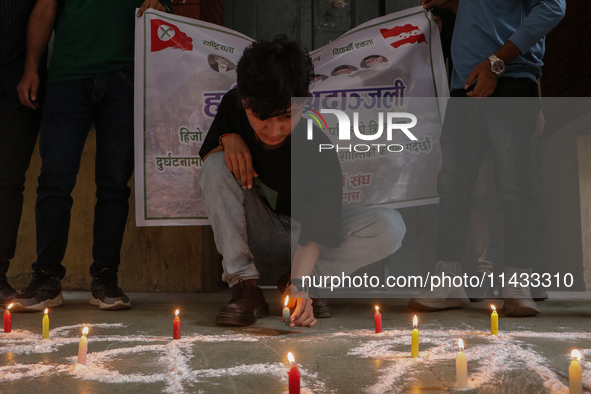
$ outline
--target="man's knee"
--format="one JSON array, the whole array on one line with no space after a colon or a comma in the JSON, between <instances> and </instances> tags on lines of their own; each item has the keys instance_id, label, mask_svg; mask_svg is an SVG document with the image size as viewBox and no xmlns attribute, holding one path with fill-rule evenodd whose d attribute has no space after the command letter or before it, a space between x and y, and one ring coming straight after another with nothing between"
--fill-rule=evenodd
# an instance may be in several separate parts
<instances>
[{"instance_id":1,"label":"man's knee","mask_svg":"<svg viewBox=\"0 0 591 394\"><path fill-rule=\"evenodd\" d=\"M203 189L212 183L212 181L218 181L224 177L232 176L226 165L224 157L224 152L220 152L209 155L203 163L200 171L199 178L199 186Z\"/></svg>"},{"instance_id":2,"label":"man's knee","mask_svg":"<svg viewBox=\"0 0 591 394\"><path fill-rule=\"evenodd\" d=\"M400 213L394 209L386 208L375 208L374 213L375 217L374 224L379 235L378 245L377 246L382 249L385 256L392 254L399 249L406 232L406 226Z\"/></svg>"}]
</instances>

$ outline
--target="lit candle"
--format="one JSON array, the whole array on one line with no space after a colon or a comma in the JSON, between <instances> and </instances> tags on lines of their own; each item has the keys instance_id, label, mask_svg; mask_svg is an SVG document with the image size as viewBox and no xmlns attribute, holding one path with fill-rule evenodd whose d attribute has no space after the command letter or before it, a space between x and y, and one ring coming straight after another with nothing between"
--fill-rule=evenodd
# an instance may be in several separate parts
<instances>
[{"instance_id":1,"label":"lit candle","mask_svg":"<svg viewBox=\"0 0 591 394\"><path fill-rule=\"evenodd\" d=\"M463 340L459 339L458 343L460 350L456 358L456 366L457 388L463 390L468 389L467 380L467 361L465 353L463 352L464 346Z\"/></svg>"},{"instance_id":2,"label":"lit candle","mask_svg":"<svg viewBox=\"0 0 591 394\"><path fill-rule=\"evenodd\" d=\"M13 306L12 302L6 309L4 315L4 332L6 333L10 333L11 331L11 314L9 310Z\"/></svg>"},{"instance_id":3,"label":"lit candle","mask_svg":"<svg viewBox=\"0 0 591 394\"><path fill-rule=\"evenodd\" d=\"M569 367L569 394L582 394L582 370L579 362L581 358L581 353L576 349L572 351L571 356L573 358Z\"/></svg>"},{"instance_id":4,"label":"lit candle","mask_svg":"<svg viewBox=\"0 0 591 394\"><path fill-rule=\"evenodd\" d=\"M181 323L179 315L179 310L176 310L175 315L175 317L173 321L173 339L176 340L180 339L181 335Z\"/></svg>"},{"instance_id":5,"label":"lit candle","mask_svg":"<svg viewBox=\"0 0 591 394\"><path fill-rule=\"evenodd\" d=\"M416 315L415 314L413 321L412 341L411 344L411 357L414 358L418 357L419 353L419 332L417 327L418 323L418 319Z\"/></svg>"},{"instance_id":6,"label":"lit candle","mask_svg":"<svg viewBox=\"0 0 591 394\"><path fill-rule=\"evenodd\" d=\"M496 309L497 308L493 305L491 305L491 307L493 311L491 315L491 335L498 335L498 315Z\"/></svg>"},{"instance_id":7,"label":"lit candle","mask_svg":"<svg viewBox=\"0 0 591 394\"><path fill-rule=\"evenodd\" d=\"M300 375L298 367L295 363L295 359L292 353L288 352L288 358L289 362L292 366L288 373L289 381L289 394L300 394Z\"/></svg>"},{"instance_id":8,"label":"lit candle","mask_svg":"<svg viewBox=\"0 0 591 394\"><path fill-rule=\"evenodd\" d=\"M290 311L288 306L289 300L289 296L286 296L286 297L283 310L283 315L286 326L290 327Z\"/></svg>"},{"instance_id":9,"label":"lit candle","mask_svg":"<svg viewBox=\"0 0 591 394\"><path fill-rule=\"evenodd\" d=\"M377 306L375 306L375 313L374 317L375 325L375 332L377 333L381 333L382 331L382 317L379 311L379 307Z\"/></svg>"},{"instance_id":10,"label":"lit candle","mask_svg":"<svg viewBox=\"0 0 591 394\"><path fill-rule=\"evenodd\" d=\"M81 338L79 342L78 357L78 364L85 365L86 365L87 345L87 339L86 335L87 335L89 331L88 327L84 327Z\"/></svg>"},{"instance_id":11,"label":"lit candle","mask_svg":"<svg viewBox=\"0 0 591 394\"><path fill-rule=\"evenodd\" d=\"M42 322L42 339L49 339L49 326L48 309L46 308L44 312L44 316Z\"/></svg>"}]
</instances>

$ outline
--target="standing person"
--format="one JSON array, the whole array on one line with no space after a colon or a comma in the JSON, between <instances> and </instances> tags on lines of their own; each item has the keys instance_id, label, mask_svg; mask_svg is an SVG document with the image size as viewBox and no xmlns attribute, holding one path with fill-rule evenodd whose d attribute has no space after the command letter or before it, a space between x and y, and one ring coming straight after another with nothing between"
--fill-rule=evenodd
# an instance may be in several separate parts
<instances>
[{"instance_id":1,"label":"standing person","mask_svg":"<svg viewBox=\"0 0 591 394\"><path fill-rule=\"evenodd\" d=\"M43 51L55 26L55 38L47 85L47 93L40 133L40 151L42 162L36 205L37 261L33 263L33 278L29 285L14 301L14 311L37 311L61 305L63 301L60 281L64 278L66 270L62 264L68 239L72 201L71 193L75 185L85 141L92 125L96 126L96 160L95 181L97 185L93 239L93 263L90 267L92 296L90 302L103 310L125 309L131 306L130 300L118 286L117 274L120 261L120 251L128 214L130 189L127 185L133 171L133 73L135 9L140 6L137 18L148 8L164 11L165 7L158 0L107 0L97 1L75 0L38 0L29 21L25 70L21 83L21 101L27 105L35 99L34 94L39 85L37 71ZM162 0L169 7L170 2Z\"/></svg>"},{"instance_id":2,"label":"standing person","mask_svg":"<svg viewBox=\"0 0 591 394\"><path fill-rule=\"evenodd\" d=\"M385 258L400 248L406 229L400 213L392 209L355 206L342 207L342 174L337 152L318 152L318 140L330 144L330 139L317 128L313 133L314 143L307 140L306 120L302 116L304 102L292 104L292 97L308 97L310 84L315 78L311 58L297 43L280 36L271 42L257 41L245 50L237 66L237 88L226 93L219 106L217 114L200 151L203 163L199 178L204 203L213 228L216 245L223 258L223 278L233 289L232 299L220 310L215 323L223 325L250 325L270 312L261 289L255 284L260 274L256 267L263 261L270 261L277 276L287 273L285 282L279 284L284 296L291 295L291 305L294 310L290 318L290 326L314 326L317 317L330 317L330 311L326 300L310 299L302 276L350 275L357 269Z\"/></svg>"},{"instance_id":3,"label":"standing person","mask_svg":"<svg viewBox=\"0 0 591 394\"><path fill-rule=\"evenodd\" d=\"M0 306L9 304L17 294L8 282L6 277L10 261L15 255L18 231L21 217L26 174L38 134L41 117L39 106L41 92L34 92L34 98L29 109L20 103L17 86L23 74L24 68L28 18L37 0L5 0L0 2ZM46 67L43 60L36 71L43 84L46 77Z\"/></svg>"},{"instance_id":4,"label":"standing person","mask_svg":"<svg viewBox=\"0 0 591 394\"><path fill-rule=\"evenodd\" d=\"M470 101L464 97L537 97L544 50L544 36L565 16L565 0L516 1L504 0L495 3L484 0L464 1L460 0L452 42L453 68L451 86L451 96L441 137L442 157L443 164L438 179L438 191L440 198L436 273L451 276L462 274L460 262L465 251L473 186L486 154L489 149L498 186L504 218L505 254L505 279L520 278L512 284L506 282L503 287L504 313L508 316L533 316L539 312L527 285L521 278L530 278L534 240L534 206L531 163L532 142L540 106L531 105L535 100L523 101L529 104L521 107L509 100ZM423 292L409 302L409 307L419 310L437 310L463 306L470 302L463 286L455 287L450 285ZM450 0L425 0L424 8L446 7Z\"/></svg>"}]
</instances>

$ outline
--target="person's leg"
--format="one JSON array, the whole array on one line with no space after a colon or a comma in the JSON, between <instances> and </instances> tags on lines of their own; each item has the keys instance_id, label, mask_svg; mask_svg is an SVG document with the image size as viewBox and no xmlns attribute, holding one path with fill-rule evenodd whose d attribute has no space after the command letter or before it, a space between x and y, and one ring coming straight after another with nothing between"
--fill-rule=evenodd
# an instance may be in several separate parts
<instances>
[{"instance_id":1,"label":"person's leg","mask_svg":"<svg viewBox=\"0 0 591 394\"><path fill-rule=\"evenodd\" d=\"M441 136L442 168L438 174L439 215L435 273L452 276L461 274L461 262L465 252L472 201L473 188L487 150L486 134L480 119L477 100L460 96L449 100ZM439 286L432 291L426 290L410 300L409 305L412 309L426 311L460 307L470 302L464 288L451 286Z\"/></svg>"},{"instance_id":2,"label":"person's leg","mask_svg":"<svg viewBox=\"0 0 591 394\"><path fill-rule=\"evenodd\" d=\"M23 193L25 185L25 175L28 168L39 130L41 110L35 111L26 107L13 108L0 83L0 218L3 218L0 222L0 306L8 304L17 294L8 283L6 276L9 266L9 262L15 255L18 231L21 217L23 202Z\"/></svg>"},{"instance_id":3,"label":"person's leg","mask_svg":"<svg viewBox=\"0 0 591 394\"><path fill-rule=\"evenodd\" d=\"M68 239L72 201L71 193L75 185L82 153L87 136L92 124L92 79L79 80L53 83L48 86L40 132L40 151L42 162L41 174L38 179L36 210L37 260L33 263L34 277L28 288L15 299L15 310L42 310L47 307L61 305L62 301L60 280L65 276L65 269L62 264Z\"/></svg>"},{"instance_id":4,"label":"person's leg","mask_svg":"<svg viewBox=\"0 0 591 394\"><path fill-rule=\"evenodd\" d=\"M406 227L401 215L396 210L380 207L344 206L342 213L341 245L337 248L323 247L314 270L314 276L336 276L349 275L358 269L388 257L401 247L402 241L406 232Z\"/></svg>"},{"instance_id":5,"label":"person's leg","mask_svg":"<svg viewBox=\"0 0 591 394\"><path fill-rule=\"evenodd\" d=\"M128 216L130 191L128 184L134 169L133 90L133 72L122 71L117 73L96 78L93 96L96 118L96 152L95 179L97 187L94 221L93 263L90 267L90 273L93 278L91 304L96 305L101 309L125 309L131 306L129 299L118 286L117 274L120 261L120 252Z\"/></svg>"},{"instance_id":6,"label":"person's leg","mask_svg":"<svg viewBox=\"0 0 591 394\"><path fill-rule=\"evenodd\" d=\"M491 156L503 212L505 249L504 258L506 275L511 276L531 273L535 229L534 220L534 200L532 184L532 146L539 106L537 97L537 83L526 79L508 79L495 90L494 98L484 114L488 130L491 147ZM504 310L506 315L521 316L529 316L540 313L531 297L528 287L510 286L506 283L503 289L503 296L505 300Z\"/></svg>"},{"instance_id":7,"label":"person's leg","mask_svg":"<svg viewBox=\"0 0 591 394\"><path fill-rule=\"evenodd\" d=\"M216 246L223 259L223 279L234 289L230 302L222 308L216 319L216 324L229 325L247 325L254 324L258 318L268 315L268 308L261 290L255 284L260 275L254 263L255 259L269 262L276 261L289 270L289 222L269 209L253 189L244 189L227 168L224 158L224 153L220 152L209 156L204 162L199 175L199 182L204 204L213 229Z\"/></svg>"}]
</instances>

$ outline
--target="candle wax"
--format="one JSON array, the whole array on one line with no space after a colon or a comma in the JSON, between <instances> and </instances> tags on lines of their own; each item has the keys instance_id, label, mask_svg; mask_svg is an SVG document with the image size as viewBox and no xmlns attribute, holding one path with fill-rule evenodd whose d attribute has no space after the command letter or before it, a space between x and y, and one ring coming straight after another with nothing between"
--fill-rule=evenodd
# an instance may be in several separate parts
<instances>
[{"instance_id":1,"label":"candle wax","mask_svg":"<svg viewBox=\"0 0 591 394\"><path fill-rule=\"evenodd\" d=\"M456 357L456 370L457 384L457 388L463 390L468 388L467 381L467 361L465 353L461 350Z\"/></svg>"},{"instance_id":2,"label":"candle wax","mask_svg":"<svg viewBox=\"0 0 591 394\"><path fill-rule=\"evenodd\" d=\"M375 333L381 333L382 331L382 316L377 309L375 315L374 313L375 329Z\"/></svg>"},{"instance_id":3,"label":"candle wax","mask_svg":"<svg viewBox=\"0 0 591 394\"><path fill-rule=\"evenodd\" d=\"M288 307L284 307L283 310L283 315L286 326L290 327L290 311Z\"/></svg>"},{"instance_id":4,"label":"candle wax","mask_svg":"<svg viewBox=\"0 0 591 394\"><path fill-rule=\"evenodd\" d=\"M411 357L414 358L418 357L419 353L419 333L418 329L414 328L412 332L411 353Z\"/></svg>"},{"instance_id":5,"label":"candle wax","mask_svg":"<svg viewBox=\"0 0 591 394\"><path fill-rule=\"evenodd\" d=\"M8 309L6 309L4 315L4 332L6 333L10 333L11 331L11 315Z\"/></svg>"},{"instance_id":6,"label":"candle wax","mask_svg":"<svg viewBox=\"0 0 591 394\"><path fill-rule=\"evenodd\" d=\"M582 370L579 361L573 359L569 367L569 394L582 394Z\"/></svg>"},{"instance_id":7,"label":"candle wax","mask_svg":"<svg viewBox=\"0 0 591 394\"><path fill-rule=\"evenodd\" d=\"M289 379L289 394L300 394L300 374L297 365L293 365L288 373Z\"/></svg>"},{"instance_id":8,"label":"candle wax","mask_svg":"<svg viewBox=\"0 0 591 394\"><path fill-rule=\"evenodd\" d=\"M495 309L492 313L491 316L491 335L498 335L498 315Z\"/></svg>"},{"instance_id":9,"label":"candle wax","mask_svg":"<svg viewBox=\"0 0 591 394\"><path fill-rule=\"evenodd\" d=\"M180 339L181 337L181 323L180 319L178 315L176 315L173 321L173 339L176 340Z\"/></svg>"},{"instance_id":10,"label":"candle wax","mask_svg":"<svg viewBox=\"0 0 591 394\"><path fill-rule=\"evenodd\" d=\"M82 336L79 342L78 357L78 364L85 365L86 365L87 347L87 339L86 335L82 335Z\"/></svg>"},{"instance_id":11,"label":"candle wax","mask_svg":"<svg viewBox=\"0 0 591 394\"><path fill-rule=\"evenodd\" d=\"M44 314L44 316L42 322L42 339L49 339L49 319L47 314Z\"/></svg>"}]
</instances>

